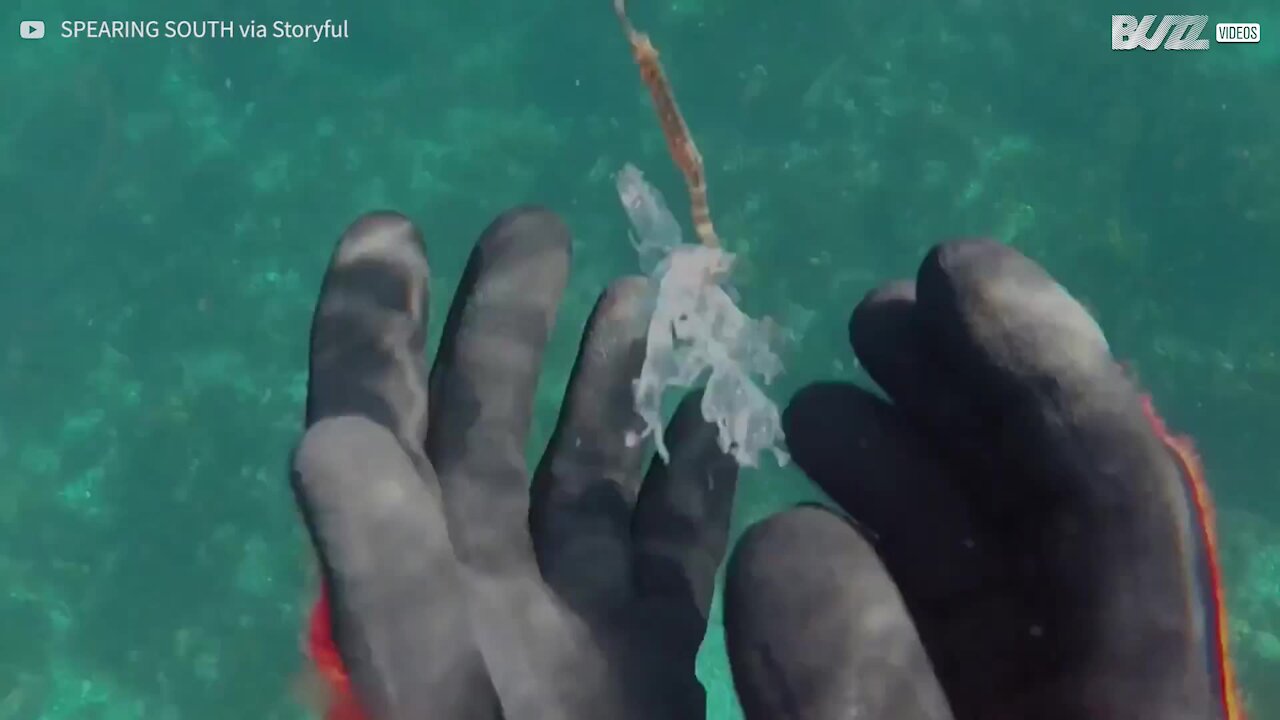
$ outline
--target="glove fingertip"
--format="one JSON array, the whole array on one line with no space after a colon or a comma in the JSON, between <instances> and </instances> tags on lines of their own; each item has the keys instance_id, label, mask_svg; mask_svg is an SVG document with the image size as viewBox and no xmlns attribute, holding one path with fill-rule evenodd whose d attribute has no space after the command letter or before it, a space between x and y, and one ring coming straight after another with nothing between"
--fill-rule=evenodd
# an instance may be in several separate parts
<instances>
[{"instance_id":1,"label":"glove fingertip","mask_svg":"<svg viewBox=\"0 0 1280 720\"><path fill-rule=\"evenodd\" d=\"M748 530L730 559L725 591L725 628L731 668L744 712L749 720L784 717L822 720L852 717L941 720L951 714L898 590L868 543L847 520L823 507L800 507L775 515Z\"/></svg>"}]
</instances>

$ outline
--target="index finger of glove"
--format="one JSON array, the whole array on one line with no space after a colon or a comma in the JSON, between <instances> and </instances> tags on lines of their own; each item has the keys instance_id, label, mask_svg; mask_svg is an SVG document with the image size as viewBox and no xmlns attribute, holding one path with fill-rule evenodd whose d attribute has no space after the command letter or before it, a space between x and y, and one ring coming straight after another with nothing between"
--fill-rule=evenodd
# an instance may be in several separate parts
<instances>
[{"instance_id":1,"label":"index finger of glove","mask_svg":"<svg viewBox=\"0 0 1280 720\"><path fill-rule=\"evenodd\" d=\"M634 383L644 363L648 288L645 278L631 277L614 282L599 299L590 317L570 379L559 419L532 482L529 524L542 572L549 585L579 611L612 609L633 595L629 536L633 512L643 473L643 459L651 450L651 443L627 441L629 437L638 437L645 424L634 409Z\"/></svg>"},{"instance_id":2,"label":"index finger of glove","mask_svg":"<svg viewBox=\"0 0 1280 720\"><path fill-rule=\"evenodd\" d=\"M441 344L430 378L431 411L426 450L439 476L452 537L460 560L485 572L529 571L534 568L533 552L528 530L528 476L525 452L543 354L567 279L571 241L567 227L551 212L535 208L517 208L501 215L484 231L471 254L444 328Z\"/></svg>"}]
</instances>

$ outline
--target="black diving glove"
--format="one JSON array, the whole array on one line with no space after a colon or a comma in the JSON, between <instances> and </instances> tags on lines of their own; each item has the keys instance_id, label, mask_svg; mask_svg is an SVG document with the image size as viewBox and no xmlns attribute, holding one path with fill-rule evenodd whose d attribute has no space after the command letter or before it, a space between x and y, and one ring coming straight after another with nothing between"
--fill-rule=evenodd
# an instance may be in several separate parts
<instances>
[{"instance_id":1,"label":"black diving glove","mask_svg":"<svg viewBox=\"0 0 1280 720\"><path fill-rule=\"evenodd\" d=\"M293 455L293 486L321 564L324 599L319 632L337 646L326 674L349 684L329 717L366 717L374 720L702 718L706 699L693 671L719 564L724 554L738 468L719 450L715 428L702 422L696 395L686 399L667 431L670 464L657 459L644 471L651 450L625 439L644 428L633 408L632 384L642 365L647 327L642 279L621 280L602 295L591 316L553 437L530 482L524 453L543 350L566 282L570 253L570 234L554 215L532 208L502 214L483 234L471 255L445 325L442 343L428 379L424 354L429 272L419 233L405 217L387 213L366 216L351 226L337 245L321 291L312 326L305 434Z\"/></svg>"},{"instance_id":2,"label":"black diving glove","mask_svg":"<svg viewBox=\"0 0 1280 720\"><path fill-rule=\"evenodd\" d=\"M1241 718L1226 653L1225 624L1209 503L1198 462L1188 445L1168 435L1151 407L1113 358L1101 332L1085 310L1038 266L1007 246L982 240L941 245L926 257L914 282L896 282L870 294L853 313L849 332L856 356L889 399L847 383L819 383L800 391L783 415L789 446L798 464L848 515L813 507L790 510L753 527L734 551L726 583L725 624L733 675L747 718L757 720L1209 720Z\"/></svg>"}]
</instances>

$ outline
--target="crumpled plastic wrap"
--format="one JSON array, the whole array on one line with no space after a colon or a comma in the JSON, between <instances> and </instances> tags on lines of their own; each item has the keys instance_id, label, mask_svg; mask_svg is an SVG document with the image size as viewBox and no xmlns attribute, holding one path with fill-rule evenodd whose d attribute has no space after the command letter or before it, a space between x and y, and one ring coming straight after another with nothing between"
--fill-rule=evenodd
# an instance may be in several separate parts
<instances>
[{"instance_id":1,"label":"crumpled plastic wrap","mask_svg":"<svg viewBox=\"0 0 1280 720\"><path fill-rule=\"evenodd\" d=\"M718 427L720 447L743 467L757 467L761 453L772 452L781 466L788 461L779 411L756 382L769 383L782 371L782 362L770 346L771 323L750 318L737 307L732 287L726 282L735 257L721 248L683 242L681 229L658 190L646 182L639 169L627 164L616 176L617 189L634 231L633 241L654 290L653 311L649 321L645 362L635 386L636 409L647 425L644 432L627 440L633 443L652 434L661 458L670 459L663 439L661 405L664 391L669 387L693 388L706 379L701 408L703 416Z\"/></svg>"}]
</instances>

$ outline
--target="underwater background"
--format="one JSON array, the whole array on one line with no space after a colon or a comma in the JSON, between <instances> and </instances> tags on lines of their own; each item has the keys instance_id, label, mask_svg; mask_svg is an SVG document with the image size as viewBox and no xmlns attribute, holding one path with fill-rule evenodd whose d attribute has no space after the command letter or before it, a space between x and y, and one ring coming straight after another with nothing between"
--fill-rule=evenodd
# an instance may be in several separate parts
<instances>
[{"instance_id":1,"label":"underwater background","mask_svg":"<svg viewBox=\"0 0 1280 720\"><path fill-rule=\"evenodd\" d=\"M301 620L315 593L311 558L286 481L286 457L300 430L310 312L333 241L360 212L388 207L409 214L426 232L438 309L452 293L475 237L498 211L532 201L559 211L575 232L573 273L540 390L531 457L547 437L590 304L610 279L638 268L611 176L627 162L636 163L684 215L683 189L607 0L367 3L328 0L51 2L13 0L0 9L0 631L0 720L305 718L291 686L301 667ZM631 15L657 44L707 166L712 207L727 248L741 256L735 279L749 313L773 316L800 336L784 355L788 371L770 390L776 400L815 378L861 377L846 343L847 314L864 293L889 277L910 275L930 245L953 236L994 235L1041 262L1095 313L1114 346L1175 428L1196 438L1218 504L1235 654L1254 718L1280 717L1280 347L1280 37L1280 6L1265 0L1219 0L1170 8L1097 1L959 0L955 2L632 0ZM58 24L79 19L348 22L348 39L62 39ZM1208 52L1113 52L1108 45L1110 14L1207 13L1214 22L1261 22L1258 45L1212 45ZM792 467L743 473L734 530L815 492ZM713 720L739 717L725 667L721 629L713 622L700 664ZM45 40L20 40L16 25L31 18L47 21Z\"/></svg>"}]
</instances>

